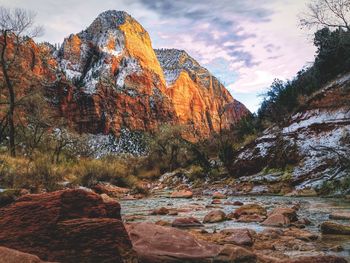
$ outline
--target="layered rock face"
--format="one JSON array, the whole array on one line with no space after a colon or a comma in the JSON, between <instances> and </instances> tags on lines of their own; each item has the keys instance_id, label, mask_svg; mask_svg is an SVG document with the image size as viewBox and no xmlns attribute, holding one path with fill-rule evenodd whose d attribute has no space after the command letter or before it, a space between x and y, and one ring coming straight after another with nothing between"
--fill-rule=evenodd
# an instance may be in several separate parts
<instances>
[{"instance_id":1,"label":"layered rock face","mask_svg":"<svg viewBox=\"0 0 350 263\"><path fill-rule=\"evenodd\" d=\"M239 152L233 164L232 172L237 176L243 176L237 182L246 182L265 183L269 185L287 180L298 190L309 188L320 189L325 181L335 181L348 176L348 172L345 168L349 154L350 132L350 92L349 88L350 80L350 74L345 74L330 82L317 92L308 98L303 107L295 113L284 127L273 127L265 131L263 135ZM272 166L278 168L278 162L288 162L290 171L271 174L258 173L267 166Z\"/></svg>"},{"instance_id":2,"label":"layered rock face","mask_svg":"<svg viewBox=\"0 0 350 263\"><path fill-rule=\"evenodd\" d=\"M13 35L9 35L6 40L8 44L5 54L5 60L12 61L7 68L8 74L14 89L16 101L21 101L15 108L15 123L25 124L28 111L33 114L35 109L34 104L38 103L38 99L34 95L46 93L45 87L50 85L58 79L56 75L57 61L51 56L51 46L44 44L36 44L32 39L27 39L19 46L14 45L15 39ZM2 69L0 72L0 80L4 85L1 92L0 97L2 101L0 105L0 118L2 119L8 111L8 104L3 102L8 101L9 95ZM13 56L18 47L18 55ZM48 108L42 107L43 112Z\"/></svg>"},{"instance_id":3,"label":"layered rock face","mask_svg":"<svg viewBox=\"0 0 350 263\"><path fill-rule=\"evenodd\" d=\"M167 123L191 126L201 136L208 136L211 132L219 130L221 121L222 128L227 128L249 112L241 103L234 100L222 84L184 51L174 50L153 50L149 36L145 29L127 13L118 11L106 11L98 16L92 24L85 30L77 34L73 34L66 38L57 55L60 65L68 79L77 87L63 104L62 110L65 115L72 119L80 131L86 131L94 133L107 133L111 131L117 133L124 127L130 130L137 130L146 131L153 130L162 124Z\"/></svg>"},{"instance_id":4,"label":"layered rock face","mask_svg":"<svg viewBox=\"0 0 350 263\"><path fill-rule=\"evenodd\" d=\"M137 262L137 258L120 217L120 206L116 201L105 202L98 194L81 190L67 190L47 194L27 195L20 198L15 202L0 209L0 244L9 248L36 255L44 260L63 262Z\"/></svg>"},{"instance_id":5,"label":"layered rock face","mask_svg":"<svg viewBox=\"0 0 350 263\"><path fill-rule=\"evenodd\" d=\"M208 70L203 67L183 50L171 49L156 49L156 54L164 72L167 88L166 92L173 102L175 111L181 125L190 125L200 135L209 135L211 132L220 130L220 124L222 129L228 128L242 117L249 113L246 107L238 101L234 100L228 91Z\"/></svg>"},{"instance_id":6,"label":"layered rock face","mask_svg":"<svg viewBox=\"0 0 350 263\"><path fill-rule=\"evenodd\" d=\"M154 50L149 36L145 29L127 13L120 11L107 11L100 14L87 29L66 38L58 51L49 44L37 44L31 40L21 47L21 54L17 68L11 69L11 77L19 82L17 94L20 97L26 93L26 88L33 89L39 86L43 88L52 106L68 124L81 133L122 135L123 131L130 132L154 131L161 125L166 124L188 126L197 139L209 136L212 132L219 131L220 126L225 129L249 112L244 106L233 98L220 82L185 52L177 50Z\"/></svg>"},{"instance_id":7,"label":"layered rock face","mask_svg":"<svg viewBox=\"0 0 350 263\"><path fill-rule=\"evenodd\" d=\"M87 29L77 34L70 35L64 42L57 55L60 64L67 77L77 88L75 93L79 95L66 103L84 105L86 109L83 118L79 112L71 112L72 107L68 105L67 110L63 110L64 114L70 117L82 131L107 133L111 131L118 133L124 127L133 130L140 130L145 131L154 129L162 123L175 122L176 118L172 104L164 93L165 89L165 83L163 73L152 47L149 35L141 25L125 12L113 11L106 11L98 16Z\"/></svg>"}]
</instances>

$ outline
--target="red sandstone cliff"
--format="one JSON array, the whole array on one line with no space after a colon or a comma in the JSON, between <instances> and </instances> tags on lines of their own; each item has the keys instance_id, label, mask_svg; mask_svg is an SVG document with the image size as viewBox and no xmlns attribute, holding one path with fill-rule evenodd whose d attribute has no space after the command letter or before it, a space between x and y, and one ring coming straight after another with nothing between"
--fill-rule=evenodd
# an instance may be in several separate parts
<instances>
[{"instance_id":1,"label":"red sandstone cliff","mask_svg":"<svg viewBox=\"0 0 350 263\"><path fill-rule=\"evenodd\" d=\"M65 39L60 49L56 50L48 44L37 44L30 40L23 46L19 64L13 71L13 78L19 80L17 94L28 92L40 86L45 88L45 93L51 104L68 123L78 132L98 134L119 133L123 127L131 131L153 131L162 124L185 125L195 130L198 138L205 137L218 130L221 122L222 128L227 128L249 112L244 105L235 100L220 82L185 52L177 50L153 50L149 36L143 27L127 13L118 11L106 11L98 16L88 28Z\"/></svg>"}]
</instances>

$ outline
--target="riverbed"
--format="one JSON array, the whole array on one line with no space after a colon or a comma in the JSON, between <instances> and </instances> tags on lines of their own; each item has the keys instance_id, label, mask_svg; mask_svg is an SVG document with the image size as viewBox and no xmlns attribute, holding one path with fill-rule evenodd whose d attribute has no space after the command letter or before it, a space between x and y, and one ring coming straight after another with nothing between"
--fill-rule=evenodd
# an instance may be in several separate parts
<instances>
[{"instance_id":1,"label":"riverbed","mask_svg":"<svg viewBox=\"0 0 350 263\"><path fill-rule=\"evenodd\" d=\"M231 203L239 201L245 204L252 203L260 204L268 210L281 206L288 207L299 204L298 218L307 218L312 222L305 229L319 234L320 236L316 243L319 251L329 254L333 254L345 257L350 263L350 236L330 235L320 235L319 226L322 222L329 220L329 214L333 212L345 211L350 212L350 200L330 198L308 197L259 196L231 196L226 199L222 200L222 203ZM222 204L216 205L211 205L212 199L209 195L190 199L177 199L169 198L169 194L165 192L156 196L138 200L130 200L120 201L124 221L129 222L156 222L160 220L171 222L176 218L185 217L195 217L201 222L205 215L211 211L219 209L228 214L239 207L231 204L226 205ZM250 228L257 232L261 232L266 228L258 223L243 223L230 220L224 222L209 224L204 224L204 229L209 232L212 232L230 228ZM169 209L174 209L179 211L178 215L149 215L153 210L161 207L165 207ZM331 251L330 248L340 246L344 249L338 252ZM338 223L350 223L349 221L337 220ZM289 256L293 256L293 251L288 251ZM311 251L306 251L305 255L311 254ZM300 255L301 251L297 251L298 255Z\"/></svg>"}]
</instances>

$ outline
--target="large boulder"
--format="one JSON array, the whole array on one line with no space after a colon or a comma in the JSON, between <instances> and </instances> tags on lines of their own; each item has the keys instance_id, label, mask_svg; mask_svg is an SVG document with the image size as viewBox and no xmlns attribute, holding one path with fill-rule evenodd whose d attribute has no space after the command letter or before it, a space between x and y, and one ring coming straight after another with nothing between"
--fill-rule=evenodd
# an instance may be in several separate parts
<instances>
[{"instance_id":1,"label":"large boulder","mask_svg":"<svg viewBox=\"0 0 350 263\"><path fill-rule=\"evenodd\" d=\"M11 249L4 247L0 247L0 263L42 263L44 262L40 260L40 258L34 255L22 252L17 250Z\"/></svg>"},{"instance_id":2,"label":"large boulder","mask_svg":"<svg viewBox=\"0 0 350 263\"><path fill-rule=\"evenodd\" d=\"M204 223L215 223L224 221L228 218L226 218L226 214L222 211L220 210L215 210L210 212L204 217L203 222Z\"/></svg>"},{"instance_id":3,"label":"large boulder","mask_svg":"<svg viewBox=\"0 0 350 263\"><path fill-rule=\"evenodd\" d=\"M140 263L196 263L228 262L256 263L256 256L251 252L243 248L231 245L227 246L222 246L202 240L196 238L188 232L174 228L160 226L149 223L140 223L136 224L127 225L127 230L132 241L134 248L138 254Z\"/></svg>"},{"instance_id":4,"label":"large boulder","mask_svg":"<svg viewBox=\"0 0 350 263\"><path fill-rule=\"evenodd\" d=\"M0 245L39 256L43 260L66 262L132 262L137 257L132 249L132 245L120 217L120 205L116 202L106 202L97 194L83 190L67 190L50 193L24 196L13 203L0 209Z\"/></svg>"},{"instance_id":5,"label":"large boulder","mask_svg":"<svg viewBox=\"0 0 350 263\"><path fill-rule=\"evenodd\" d=\"M139 257L139 261L142 263L163 263L172 262L170 263L179 262L211 262L212 258L218 254L220 250L220 246L203 241L198 240L194 237L185 231L170 227L165 227L149 223L141 223L137 224L132 224L126 227L134 247Z\"/></svg>"},{"instance_id":6,"label":"large boulder","mask_svg":"<svg viewBox=\"0 0 350 263\"><path fill-rule=\"evenodd\" d=\"M350 235L350 225L346 225L340 224L334 222L328 221L321 223L321 232L324 234L333 234L346 235Z\"/></svg>"}]
</instances>

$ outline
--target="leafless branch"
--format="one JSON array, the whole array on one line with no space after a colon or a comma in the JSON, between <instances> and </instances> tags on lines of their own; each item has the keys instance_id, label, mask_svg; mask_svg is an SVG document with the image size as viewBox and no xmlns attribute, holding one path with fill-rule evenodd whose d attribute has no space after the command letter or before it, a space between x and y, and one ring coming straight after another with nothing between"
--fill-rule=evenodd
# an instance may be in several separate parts
<instances>
[{"instance_id":1,"label":"leafless branch","mask_svg":"<svg viewBox=\"0 0 350 263\"><path fill-rule=\"evenodd\" d=\"M350 31L349 21L350 23L350 0L313 0L307 7L307 12L301 15L300 22L300 26L308 28L319 27L342 28Z\"/></svg>"}]
</instances>

